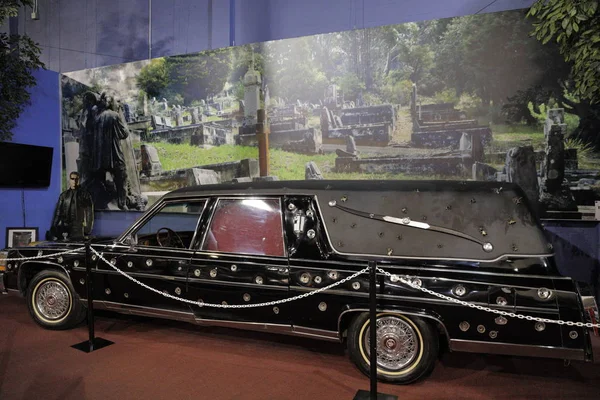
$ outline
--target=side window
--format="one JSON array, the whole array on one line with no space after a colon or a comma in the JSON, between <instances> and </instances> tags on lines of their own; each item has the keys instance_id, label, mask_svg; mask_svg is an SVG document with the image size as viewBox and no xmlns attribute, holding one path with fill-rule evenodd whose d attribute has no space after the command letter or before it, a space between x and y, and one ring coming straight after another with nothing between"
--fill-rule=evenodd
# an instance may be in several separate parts
<instances>
[{"instance_id":1,"label":"side window","mask_svg":"<svg viewBox=\"0 0 600 400\"><path fill-rule=\"evenodd\" d=\"M163 207L140 227L135 233L139 245L148 246L155 246L177 248L189 248L197 228L198 221L204 208L205 200L197 201L176 202L168 203Z\"/></svg>"},{"instance_id":2,"label":"side window","mask_svg":"<svg viewBox=\"0 0 600 400\"><path fill-rule=\"evenodd\" d=\"M278 256L285 256L281 207L279 199L219 199L202 247L202 250L247 254Z\"/></svg>"}]
</instances>

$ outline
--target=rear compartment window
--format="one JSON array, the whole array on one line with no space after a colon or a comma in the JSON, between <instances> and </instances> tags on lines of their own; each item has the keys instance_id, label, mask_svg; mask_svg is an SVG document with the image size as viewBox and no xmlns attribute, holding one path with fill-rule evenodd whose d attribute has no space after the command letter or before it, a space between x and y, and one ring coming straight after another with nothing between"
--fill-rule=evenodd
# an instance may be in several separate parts
<instances>
[{"instance_id":1,"label":"rear compartment window","mask_svg":"<svg viewBox=\"0 0 600 400\"><path fill-rule=\"evenodd\" d=\"M220 199L218 203L202 246L202 250L246 254L276 256L285 256L281 207L279 199Z\"/></svg>"}]
</instances>

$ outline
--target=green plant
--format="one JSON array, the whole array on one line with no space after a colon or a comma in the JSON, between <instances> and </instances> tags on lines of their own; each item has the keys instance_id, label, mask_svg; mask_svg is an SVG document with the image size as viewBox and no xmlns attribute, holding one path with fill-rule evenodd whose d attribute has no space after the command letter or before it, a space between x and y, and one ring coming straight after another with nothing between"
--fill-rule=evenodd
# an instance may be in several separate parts
<instances>
[{"instance_id":1,"label":"green plant","mask_svg":"<svg viewBox=\"0 0 600 400\"><path fill-rule=\"evenodd\" d=\"M10 35L6 33L0 33L0 90L0 140L11 140L13 135L12 131L16 125L16 122L26 105L30 104L30 94L27 90L36 85L36 79L32 72L40 68L44 68L44 64L40 61L39 56L41 52L37 44L25 35ZM3 0L0 4L0 24L4 24L9 17L16 17L21 6L32 6L31 0Z\"/></svg>"},{"instance_id":2,"label":"green plant","mask_svg":"<svg viewBox=\"0 0 600 400\"><path fill-rule=\"evenodd\" d=\"M600 63L600 13L597 0L537 0L529 10L528 16L535 19L533 35L545 44L554 39L558 43L561 53L566 61L572 63L572 77L575 83L574 95L584 100L588 100L593 104L600 101L600 81L598 77L598 70Z\"/></svg>"}]
</instances>

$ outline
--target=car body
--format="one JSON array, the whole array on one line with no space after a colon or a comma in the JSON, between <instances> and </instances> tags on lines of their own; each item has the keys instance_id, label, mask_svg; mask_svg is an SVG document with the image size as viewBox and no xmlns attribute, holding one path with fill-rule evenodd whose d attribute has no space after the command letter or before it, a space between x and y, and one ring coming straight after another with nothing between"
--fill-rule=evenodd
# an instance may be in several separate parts
<instances>
[{"instance_id":1,"label":"car body","mask_svg":"<svg viewBox=\"0 0 600 400\"><path fill-rule=\"evenodd\" d=\"M426 375L434 366L441 340L446 342L450 350L600 362L600 339L597 328L548 322L552 320L598 323L598 306L589 288L557 273L552 250L520 187L509 183L441 181L313 181L226 184L183 188L166 194L117 239L92 241L91 248L101 257L91 256L95 308L146 316L170 318L195 323L290 334L347 343L351 358L366 375L369 371L369 274L347 278L377 261L377 325L378 379L396 383L410 383ZM31 247L9 249L8 258L43 256L71 250L75 252L42 259L8 262L0 283L25 295L34 320L48 329L63 329L81 322L87 294L86 255L81 242L44 242ZM226 306L268 303L260 307L232 308ZM422 291L421 287L447 297L440 298ZM189 300L186 304L162 293ZM302 298L288 302L278 301L297 296ZM157 290L153 291L141 286L130 278Z\"/></svg>"}]
</instances>

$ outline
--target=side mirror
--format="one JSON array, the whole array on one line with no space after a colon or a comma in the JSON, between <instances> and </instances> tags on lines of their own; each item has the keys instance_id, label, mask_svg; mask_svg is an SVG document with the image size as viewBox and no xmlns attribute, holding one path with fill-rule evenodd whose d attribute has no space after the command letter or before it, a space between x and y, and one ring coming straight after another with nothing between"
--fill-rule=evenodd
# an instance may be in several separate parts
<instances>
[{"instance_id":1,"label":"side mirror","mask_svg":"<svg viewBox=\"0 0 600 400\"><path fill-rule=\"evenodd\" d=\"M124 243L129 245L129 250L132 251L136 251L135 246L138 244L137 239L137 235L133 234L130 234L125 238Z\"/></svg>"}]
</instances>

